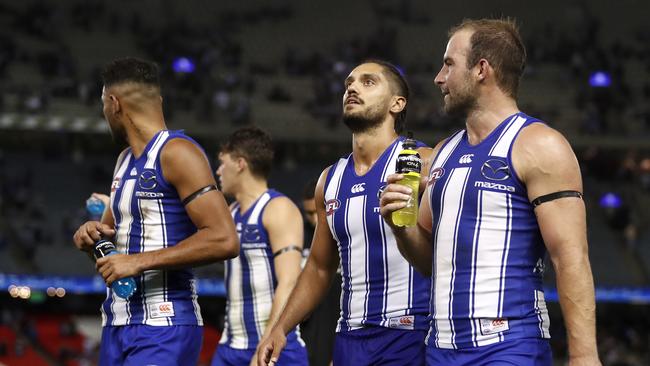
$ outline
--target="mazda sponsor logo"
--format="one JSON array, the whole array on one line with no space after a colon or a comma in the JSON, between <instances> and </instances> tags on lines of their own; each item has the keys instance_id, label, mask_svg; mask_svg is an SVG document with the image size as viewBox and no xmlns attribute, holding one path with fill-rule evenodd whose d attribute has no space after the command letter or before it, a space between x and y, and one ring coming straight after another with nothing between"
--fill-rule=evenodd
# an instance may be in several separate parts
<instances>
[{"instance_id":1,"label":"mazda sponsor logo","mask_svg":"<svg viewBox=\"0 0 650 366\"><path fill-rule=\"evenodd\" d=\"M157 185L157 183L155 171L151 170L144 170L140 175L138 179L138 184L141 189L149 190L154 189Z\"/></svg>"},{"instance_id":2,"label":"mazda sponsor logo","mask_svg":"<svg viewBox=\"0 0 650 366\"><path fill-rule=\"evenodd\" d=\"M506 161L499 159L489 159L482 165L481 169L481 173L484 178L491 180L498 181L502 181L506 180L511 177L510 169Z\"/></svg>"}]
</instances>

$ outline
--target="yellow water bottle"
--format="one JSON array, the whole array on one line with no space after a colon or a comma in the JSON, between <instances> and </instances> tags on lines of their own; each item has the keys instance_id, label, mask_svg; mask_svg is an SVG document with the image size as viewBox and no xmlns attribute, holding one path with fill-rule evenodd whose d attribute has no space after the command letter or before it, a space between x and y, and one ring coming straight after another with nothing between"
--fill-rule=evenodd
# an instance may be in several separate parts
<instances>
[{"instance_id":1,"label":"yellow water bottle","mask_svg":"<svg viewBox=\"0 0 650 366\"><path fill-rule=\"evenodd\" d=\"M392 221L397 226L414 226L417 222L420 175L422 163L421 159L416 149L416 142L412 138L411 133L408 138L402 144L403 149L398 156L396 164L396 173L404 175L404 178L397 183L410 187L412 190L411 196L406 207L393 212L392 217Z\"/></svg>"}]
</instances>

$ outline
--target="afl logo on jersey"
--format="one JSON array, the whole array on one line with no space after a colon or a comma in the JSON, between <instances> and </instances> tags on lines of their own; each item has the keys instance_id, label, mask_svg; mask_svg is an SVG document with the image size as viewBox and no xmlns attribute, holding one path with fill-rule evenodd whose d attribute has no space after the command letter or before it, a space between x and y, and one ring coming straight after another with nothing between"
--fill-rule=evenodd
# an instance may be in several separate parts
<instances>
[{"instance_id":1,"label":"afl logo on jersey","mask_svg":"<svg viewBox=\"0 0 650 366\"><path fill-rule=\"evenodd\" d=\"M120 186L120 177L115 177L111 185L111 192L115 192Z\"/></svg>"},{"instance_id":2,"label":"afl logo on jersey","mask_svg":"<svg viewBox=\"0 0 650 366\"><path fill-rule=\"evenodd\" d=\"M326 201L325 206L326 211L326 215L329 216L333 214L340 206L340 201L337 199L333 199Z\"/></svg>"},{"instance_id":3,"label":"afl logo on jersey","mask_svg":"<svg viewBox=\"0 0 650 366\"><path fill-rule=\"evenodd\" d=\"M511 177L510 169L508 165L505 161L498 159L489 159L482 165L481 170L481 174L487 179L495 181L503 181Z\"/></svg>"},{"instance_id":4,"label":"afl logo on jersey","mask_svg":"<svg viewBox=\"0 0 650 366\"><path fill-rule=\"evenodd\" d=\"M428 183L428 185L432 185L434 183L443 176L445 172L443 168L441 167L437 167L439 168L436 168L431 172L430 177Z\"/></svg>"},{"instance_id":5,"label":"afl logo on jersey","mask_svg":"<svg viewBox=\"0 0 650 366\"><path fill-rule=\"evenodd\" d=\"M138 184L141 189L149 190L154 189L157 185L156 176L154 171L150 170L144 170L140 175L138 179Z\"/></svg>"}]
</instances>

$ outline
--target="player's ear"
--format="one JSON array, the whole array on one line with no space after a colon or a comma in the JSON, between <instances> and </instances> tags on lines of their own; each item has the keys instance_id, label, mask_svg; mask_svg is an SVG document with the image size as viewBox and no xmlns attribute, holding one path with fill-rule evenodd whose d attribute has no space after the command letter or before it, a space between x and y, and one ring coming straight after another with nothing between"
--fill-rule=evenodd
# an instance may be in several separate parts
<instances>
[{"instance_id":1,"label":"player's ear","mask_svg":"<svg viewBox=\"0 0 650 366\"><path fill-rule=\"evenodd\" d=\"M246 160L242 157L238 157L236 161L237 169L238 172L241 172L245 170L248 166L248 164Z\"/></svg>"},{"instance_id":2,"label":"player's ear","mask_svg":"<svg viewBox=\"0 0 650 366\"><path fill-rule=\"evenodd\" d=\"M480 59L476 65L475 67L477 80L480 82L484 81L487 77L492 71L492 67L486 59Z\"/></svg>"},{"instance_id":3,"label":"player's ear","mask_svg":"<svg viewBox=\"0 0 650 366\"><path fill-rule=\"evenodd\" d=\"M406 107L407 101L405 97L401 96L394 96L390 110L390 112L391 112L396 114L401 112Z\"/></svg>"},{"instance_id":4,"label":"player's ear","mask_svg":"<svg viewBox=\"0 0 650 366\"><path fill-rule=\"evenodd\" d=\"M109 94L108 97L109 103L111 107L111 111L115 114L119 114L122 110L120 101L118 97L113 94Z\"/></svg>"}]
</instances>

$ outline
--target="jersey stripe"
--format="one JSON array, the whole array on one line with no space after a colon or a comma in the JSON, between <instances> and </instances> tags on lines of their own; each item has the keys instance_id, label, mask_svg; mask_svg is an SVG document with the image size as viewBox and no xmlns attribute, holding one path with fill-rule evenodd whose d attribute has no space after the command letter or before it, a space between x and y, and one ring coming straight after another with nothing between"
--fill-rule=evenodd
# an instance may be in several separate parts
<instances>
[{"instance_id":1,"label":"jersey stripe","mask_svg":"<svg viewBox=\"0 0 650 366\"><path fill-rule=\"evenodd\" d=\"M507 247L509 243L509 206L503 204L508 194L489 191L482 191L481 198L481 220L479 229L477 234L475 280L474 288L479 287L481 291L474 291L474 306L472 314L476 318L492 318L499 317L502 312L501 306L503 294L503 282L502 271L506 269L503 265ZM480 324L476 324L476 344L479 346L491 344L500 341L492 335L482 336L480 330ZM494 263L501 263L500 267L492 265ZM483 212L489 212L491 215L483 215Z\"/></svg>"},{"instance_id":2,"label":"jersey stripe","mask_svg":"<svg viewBox=\"0 0 650 366\"><path fill-rule=\"evenodd\" d=\"M132 226L133 218L131 214L131 200L135 186L135 180L129 179L124 182L124 187L122 190L122 195L117 207L122 214L122 222L116 227L115 242L117 250L121 253L125 253L130 243L130 234ZM112 313L114 314L113 325L119 325L121 320L128 324L130 320L129 301L113 295L112 308Z\"/></svg>"},{"instance_id":3,"label":"jersey stripe","mask_svg":"<svg viewBox=\"0 0 650 366\"><path fill-rule=\"evenodd\" d=\"M158 159L158 155L160 150L166 141L169 135L169 131L163 131L158 134L152 147L147 153L147 160L144 166L145 169L154 169L156 166L156 162Z\"/></svg>"},{"instance_id":4,"label":"jersey stripe","mask_svg":"<svg viewBox=\"0 0 650 366\"><path fill-rule=\"evenodd\" d=\"M534 308L535 308L538 318L539 322L540 336L543 338L550 338L549 325L550 322L544 294L542 291L535 290L535 304Z\"/></svg>"},{"instance_id":5,"label":"jersey stripe","mask_svg":"<svg viewBox=\"0 0 650 366\"><path fill-rule=\"evenodd\" d=\"M511 147L513 141L516 135L526 121L526 118L520 116L516 116L507 126L504 130L503 133L493 147L489 154L490 156L507 157Z\"/></svg>"},{"instance_id":6,"label":"jersey stripe","mask_svg":"<svg viewBox=\"0 0 650 366\"><path fill-rule=\"evenodd\" d=\"M436 242L443 242L454 243L449 246L436 246L435 250L436 264L434 279L435 283L433 296L435 300L434 304L436 324L436 344L439 346L443 344L453 345L453 323L451 319L451 303L453 299L453 286L455 259L455 243L457 242L456 229L460 214L459 205L463 198L466 181L471 169L467 168L457 168L452 171L449 179L443 191L443 197L441 201L440 216L437 226L435 238Z\"/></svg>"}]
</instances>

